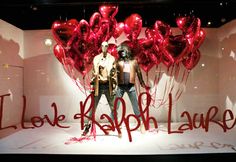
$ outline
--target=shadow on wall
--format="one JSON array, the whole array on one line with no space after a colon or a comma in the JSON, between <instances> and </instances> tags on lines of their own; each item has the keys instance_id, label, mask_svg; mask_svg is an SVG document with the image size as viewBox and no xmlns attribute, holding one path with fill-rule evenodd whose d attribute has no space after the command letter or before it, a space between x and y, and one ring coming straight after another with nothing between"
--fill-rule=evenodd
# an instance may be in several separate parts
<instances>
[{"instance_id":1,"label":"shadow on wall","mask_svg":"<svg viewBox=\"0 0 236 162\"><path fill-rule=\"evenodd\" d=\"M0 35L0 82L1 80L0 89L0 94L5 93L3 94L9 93L9 89L10 90L12 94L17 94L22 96L23 92L23 73L22 68L23 60L19 55L19 53L20 47L18 43L14 42L14 40L8 40L4 39L2 35Z\"/></svg>"},{"instance_id":2,"label":"shadow on wall","mask_svg":"<svg viewBox=\"0 0 236 162\"><path fill-rule=\"evenodd\" d=\"M10 63L12 63L14 61L22 61L22 59L19 55L19 51L20 47L18 43L14 42L11 38L11 40L8 40L4 39L2 35L0 35L0 62L3 63L3 61Z\"/></svg>"},{"instance_id":3,"label":"shadow on wall","mask_svg":"<svg viewBox=\"0 0 236 162\"><path fill-rule=\"evenodd\" d=\"M236 94L236 85L235 87L236 79L236 70L235 72L236 66L236 48L235 44L236 40L236 32L235 34L231 34L229 37L225 37L220 43L221 51L220 55L221 53L219 64L220 76L221 74L220 81L220 95L223 108L233 110L234 114L235 114Z\"/></svg>"},{"instance_id":4,"label":"shadow on wall","mask_svg":"<svg viewBox=\"0 0 236 162\"><path fill-rule=\"evenodd\" d=\"M1 119L2 124L1 126L3 127L20 123L22 111L22 106L23 84L23 65L22 67L23 62L22 58L19 55L20 47L18 43L11 39L9 40L4 39L4 38L1 34L0 37L0 95L11 94L9 97L4 98L4 103L3 110L0 110L0 112L3 112L3 115ZM18 130L12 129L1 130L0 138L17 131Z\"/></svg>"}]
</instances>

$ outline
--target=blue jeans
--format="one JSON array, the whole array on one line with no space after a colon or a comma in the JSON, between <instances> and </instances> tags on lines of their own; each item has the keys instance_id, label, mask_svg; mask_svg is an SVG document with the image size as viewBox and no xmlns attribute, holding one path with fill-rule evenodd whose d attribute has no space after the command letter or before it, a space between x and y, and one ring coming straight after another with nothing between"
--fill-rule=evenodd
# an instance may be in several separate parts
<instances>
[{"instance_id":1,"label":"blue jeans","mask_svg":"<svg viewBox=\"0 0 236 162\"><path fill-rule=\"evenodd\" d=\"M109 85L107 84L99 84L99 92L98 96L94 96L94 109L95 107L94 112L95 110L94 114L95 113L100 99L103 93L105 95L109 105L111 111L111 115L110 116L113 121L114 119L114 96L111 96L109 90ZM89 113L89 117L92 117L92 108Z\"/></svg>"},{"instance_id":2,"label":"blue jeans","mask_svg":"<svg viewBox=\"0 0 236 162\"><path fill-rule=\"evenodd\" d=\"M126 85L119 85L116 93L116 98L119 97L121 97L122 98L125 92L127 93L131 102L134 114L137 116L141 115L140 114L138 103L136 91L135 86L133 84L130 84ZM117 109L119 108L120 104L119 100L117 104ZM141 120L141 117L138 118Z\"/></svg>"}]
</instances>

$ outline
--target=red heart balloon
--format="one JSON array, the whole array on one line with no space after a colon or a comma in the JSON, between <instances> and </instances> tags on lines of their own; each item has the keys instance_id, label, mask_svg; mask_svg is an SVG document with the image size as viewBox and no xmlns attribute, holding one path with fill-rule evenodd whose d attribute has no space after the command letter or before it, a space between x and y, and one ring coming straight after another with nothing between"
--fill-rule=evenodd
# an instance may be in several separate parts
<instances>
[{"instance_id":1,"label":"red heart balloon","mask_svg":"<svg viewBox=\"0 0 236 162\"><path fill-rule=\"evenodd\" d=\"M196 17L188 16L186 17L180 17L176 18L176 23L180 30L181 29L185 34L186 32L192 24L194 22L195 18Z\"/></svg>"},{"instance_id":2,"label":"red heart balloon","mask_svg":"<svg viewBox=\"0 0 236 162\"><path fill-rule=\"evenodd\" d=\"M150 54L151 52L154 56L155 54L156 59L156 63L154 64L158 64L157 65L161 63L162 59L162 53L158 46L155 44L154 43L150 51Z\"/></svg>"},{"instance_id":3,"label":"red heart balloon","mask_svg":"<svg viewBox=\"0 0 236 162\"><path fill-rule=\"evenodd\" d=\"M112 18L106 19L108 18L102 18L101 21L101 27L100 29L96 34L99 45L102 45L100 44L104 41L108 41L112 36L115 30L116 24L117 24L116 19Z\"/></svg>"},{"instance_id":4,"label":"red heart balloon","mask_svg":"<svg viewBox=\"0 0 236 162\"><path fill-rule=\"evenodd\" d=\"M84 40L87 41L89 37L90 33L90 27L87 21L83 19L79 22L78 28L77 26L79 37L82 39L80 40Z\"/></svg>"},{"instance_id":5,"label":"red heart balloon","mask_svg":"<svg viewBox=\"0 0 236 162\"><path fill-rule=\"evenodd\" d=\"M62 45L62 46L66 47L68 42L71 38L76 27L77 27L78 23L78 21L74 19L70 19L72 20L64 21L56 21L53 23L51 28L53 36L57 43Z\"/></svg>"},{"instance_id":6,"label":"red heart balloon","mask_svg":"<svg viewBox=\"0 0 236 162\"><path fill-rule=\"evenodd\" d=\"M117 14L118 10L118 6L114 5L110 5L109 4L105 5L101 5L99 8L99 11L103 17L104 18L112 18Z\"/></svg>"},{"instance_id":7,"label":"red heart balloon","mask_svg":"<svg viewBox=\"0 0 236 162\"><path fill-rule=\"evenodd\" d=\"M82 56L76 55L75 59L74 60L75 63L74 66L78 72L79 72L84 76L90 71L92 67L91 63L86 62L86 59L85 61L84 56Z\"/></svg>"},{"instance_id":8,"label":"red heart balloon","mask_svg":"<svg viewBox=\"0 0 236 162\"><path fill-rule=\"evenodd\" d=\"M193 46L192 51L196 51L201 45L204 41L206 36L206 33L204 29L200 29L195 36L193 40Z\"/></svg>"},{"instance_id":9,"label":"red heart balloon","mask_svg":"<svg viewBox=\"0 0 236 162\"><path fill-rule=\"evenodd\" d=\"M139 40L133 41L127 40L125 41L124 41L120 44L125 44L129 47L131 52L131 56L134 57L138 56L139 54L142 50L141 46L140 45Z\"/></svg>"},{"instance_id":10,"label":"red heart balloon","mask_svg":"<svg viewBox=\"0 0 236 162\"><path fill-rule=\"evenodd\" d=\"M127 38L132 41L137 39L141 31L142 27L142 19L140 15L136 14L132 14L132 15L125 19L124 24L125 22L124 31L125 33Z\"/></svg>"},{"instance_id":11,"label":"red heart balloon","mask_svg":"<svg viewBox=\"0 0 236 162\"><path fill-rule=\"evenodd\" d=\"M192 70L198 63L200 59L201 55L199 50L196 50L196 51L189 53L190 54L186 57L188 58L183 59L182 63L185 67L187 70Z\"/></svg>"},{"instance_id":12,"label":"red heart balloon","mask_svg":"<svg viewBox=\"0 0 236 162\"><path fill-rule=\"evenodd\" d=\"M162 56L161 59L162 63L169 69L170 66L174 64L173 60L168 57L167 58L164 54L160 55Z\"/></svg>"},{"instance_id":13,"label":"red heart balloon","mask_svg":"<svg viewBox=\"0 0 236 162\"><path fill-rule=\"evenodd\" d=\"M147 50L146 52L141 53L138 58L138 60L137 58L138 63L142 69L146 72L147 72L154 66L156 62L156 58L153 54L149 54Z\"/></svg>"},{"instance_id":14,"label":"red heart balloon","mask_svg":"<svg viewBox=\"0 0 236 162\"><path fill-rule=\"evenodd\" d=\"M152 48L153 44L153 40L151 39L146 38L142 38L138 40L140 47L144 49L148 49Z\"/></svg>"},{"instance_id":15,"label":"red heart balloon","mask_svg":"<svg viewBox=\"0 0 236 162\"><path fill-rule=\"evenodd\" d=\"M65 53L64 49L60 44L56 44L53 49L54 54L58 60L62 63L62 59L65 58Z\"/></svg>"},{"instance_id":16,"label":"red heart balloon","mask_svg":"<svg viewBox=\"0 0 236 162\"><path fill-rule=\"evenodd\" d=\"M144 45L146 44L150 44L148 43L147 42L148 38L144 39L146 38L140 40L141 51L136 57L138 63L142 69L146 72L147 72L156 64L157 60L156 55L152 52L154 52L152 46L148 45Z\"/></svg>"},{"instance_id":17,"label":"red heart balloon","mask_svg":"<svg viewBox=\"0 0 236 162\"><path fill-rule=\"evenodd\" d=\"M122 22L118 23L117 22L113 35L113 37L116 39L121 35L124 30L124 23Z\"/></svg>"},{"instance_id":18,"label":"red heart balloon","mask_svg":"<svg viewBox=\"0 0 236 162\"><path fill-rule=\"evenodd\" d=\"M100 13L96 12L90 17L90 19L89 24L93 32L96 33L99 31L101 24L101 17Z\"/></svg>"},{"instance_id":19,"label":"red heart balloon","mask_svg":"<svg viewBox=\"0 0 236 162\"><path fill-rule=\"evenodd\" d=\"M188 54L190 49L189 46L188 42L183 35L179 35L175 36L170 36L164 40L163 45L163 50L162 48L163 55L173 62L177 63L181 61L186 54Z\"/></svg>"},{"instance_id":20,"label":"red heart balloon","mask_svg":"<svg viewBox=\"0 0 236 162\"><path fill-rule=\"evenodd\" d=\"M194 37L199 31L201 26L201 22L199 18L195 18L190 26L186 31L184 34L186 39Z\"/></svg>"},{"instance_id":21,"label":"red heart balloon","mask_svg":"<svg viewBox=\"0 0 236 162\"><path fill-rule=\"evenodd\" d=\"M117 59L118 59L119 56L118 55L117 46L114 44L109 44L108 47L107 51L108 49L108 53L109 53Z\"/></svg>"},{"instance_id":22,"label":"red heart balloon","mask_svg":"<svg viewBox=\"0 0 236 162\"><path fill-rule=\"evenodd\" d=\"M156 38L156 33L155 29L150 28L146 28L145 33L146 38L153 40L157 39Z\"/></svg>"},{"instance_id":23,"label":"red heart balloon","mask_svg":"<svg viewBox=\"0 0 236 162\"><path fill-rule=\"evenodd\" d=\"M165 38L170 35L172 34L170 25L169 25L166 23L162 21L158 20L157 20L154 25L154 30L155 28L156 34L157 34L164 38Z\"/></svg>"}]
</instances>

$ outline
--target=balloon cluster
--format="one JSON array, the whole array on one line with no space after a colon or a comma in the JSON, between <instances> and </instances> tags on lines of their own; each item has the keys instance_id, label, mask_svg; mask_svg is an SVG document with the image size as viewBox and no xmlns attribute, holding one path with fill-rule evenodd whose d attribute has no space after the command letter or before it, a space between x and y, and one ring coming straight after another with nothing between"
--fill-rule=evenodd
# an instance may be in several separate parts
<instances>
[{"instance_id":1,"label":"balloon cluster","mask_svg":"<svg viewBox=\"0 0 236 162\"><path fill-rule=\"evenodd\" d=\"M185 68L189 71L195 67L199 61L201 55L199 49L198 49L205 39L206 33L201 27L201 22L199 18L193 16L179 17L175 20L178 27L183 33L180 35L173 35L171 29L170 25L162 21L158 20L154 23L153 27L147 27L145 31L145 38L138 38L143 27L141 15L135 13L126 18L123 22L117 22L115 17L118 12L118 6L110 4L106 5L101 5L98 12L93 13L88 23L85 19L78 21L74 19L66 21L55 21L52 25L52 30L53 36L57 43L54 47L54 53L56 57L64 66L68 66L74 68L84 76L91 70L93 58L101 52L101 43L104 41L108 41L112 36L116 39L124 32L128 40L121 43L126 43L130 48L132 55L136 58L141 68L146 72L147 72L155 65L162 63L168 68L171 66L182 63ZM118 56L116 49L117 45L113 44L109 44L108 51L110 53L117 58Z\"/></svg>"}]
</instances>

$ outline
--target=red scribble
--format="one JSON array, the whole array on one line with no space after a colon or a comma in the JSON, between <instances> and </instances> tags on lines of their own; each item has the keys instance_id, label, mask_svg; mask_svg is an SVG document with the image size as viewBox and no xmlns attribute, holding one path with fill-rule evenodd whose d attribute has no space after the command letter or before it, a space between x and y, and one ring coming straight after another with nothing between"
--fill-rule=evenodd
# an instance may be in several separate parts
<instances>
[{"instance_id":1,"label":"red scribble","mask_svg":"<svg viewBox=\"0 0 236 162\"><path fill-rule=\"evenodd\" d=\"M121 134L120 128L123 123L125 124L127 134L130 142L132 142L132 137L131 133L139 128L141 123L140 118L143 122L146 130L150 130L150 121L153 120L154 128L158 128L158 124L155 117L149 115L149 109L151 101L151 96L148 92L144 92L139 95L138 100L139 108L140 112L140 116L135 116L134 114L130 114L126 115L126 106L125 102L123 98L116 98L114 105L114 121L106 114L102 114L99 119L106 119L109 121L108 124L102 124L96 121L95 118L94 98L92 94L88 96L84 102L80 101L80 113L74 114L74 119L81 119L81 129L84 129L84 123L85 119L91 120L92 124L91 136L93 136L93 139L96 140L96 125L106 134L108 134L108 131L116 131ZM208 133L211 123L215 124L222 128L223 131L226 132L231 129L233 129L236 123L236 119L232 111L227 109L223 113L223 120L219 121L215 119L219 110L219 108L215 106L210 107L205 116L202 112L201 114L195 113L192 115L187 111L181 112L181 118L186 118L187 122L179 126L176 130L172 130L171 126L172 106L172 96L170 92L169 97L168 120L168 134L179 133L184 133L184 131L196 129L203 129ZM26 126L24 118L26 110L26 98L27 97L23 96L23 107L21 119L21 127L24 129L30 129L38 128L43 126L45 122L49 123L53 127L65 128L69 128L70 126L61 125L60 122L65 120L66 116L62 114L58 114L57 106L54 101L51 106L53 108L54 116L51 121L46 113L43 117L37 116L31 117L31 126ZM17 129L17 125L12 125L4 127L2 126L4 103L5 96L9 98L10 94L5 94L0 96L0 131L4 129L12 128ZM117 104L119 100L121 103L121 119L119 122L117 116ZM132 118L137 121L137 125L132 128L129 123ZM72 138L76 141L89 140L85 136L80 138ZM92 109L92 117L89 117L88 114ZM141 101L145 101L147 102L143 105ZM227 122L232 121L234 122Z\"/></svg>"}]
</instances>

